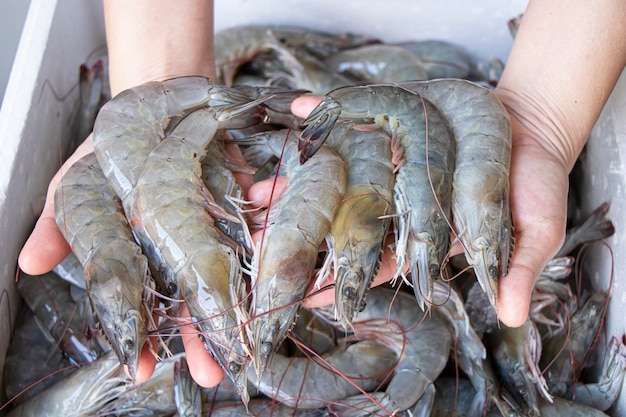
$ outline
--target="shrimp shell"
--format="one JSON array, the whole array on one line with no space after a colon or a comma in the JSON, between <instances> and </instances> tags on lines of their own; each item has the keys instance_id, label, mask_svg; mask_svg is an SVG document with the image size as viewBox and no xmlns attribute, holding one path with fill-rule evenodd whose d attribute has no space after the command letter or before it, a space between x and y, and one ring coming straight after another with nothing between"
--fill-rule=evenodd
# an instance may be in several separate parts
<instances>
[{"instance_id":1,"label":"shrimp shell","mask_svg":"<svg viewBox=\"0 0 626 417\"><path fill-rule=\"evenodd\" d=\"M269 214L263 240L257 244L252 261L251 285L253 292L252 320L248 330L252 347L257 375L261 375L294 323L299 307L312 277L320 245L329 231L332 220L345 190L346 182L345 164L339 155L329 147L320 150L320 154L311 165L302 166L298 163L297 138L295 132L288 136L271 134L264 139L275 155L282 155L281 168L286 169L288 179L286 188L280 199L269 208ZM262 133L255 138L264 138Z\"/></svg>"},{"instance_id":2,"label":"shrimp shell","mask_svg":"<svg viewBox=\"0 0 626 417\"><path fill-rule=\"evenodd\" d=\"M74 163L64 175L55 192L56 219L59 229L84 267L85 282L91 304L102 330L118 356L121 363L126 364L130 375L134 376L139 360L139 355L147 336L147 318L152 305L144 297L143 285L151 285L152 279L148 271L148 262L134 239L118 198L110 187L93 152Z\"/></svg>"},{"instance_id":3,"label":"shrimp shell","mask_svg":"<svg viewBox=\"0 0 626 417\"><path fill-rule=\"evenodd\" d=\"M499 277L507 275L509 258L513 244L513 229L509 197L509 170L511 154L511 127L508 113L493 92L470 81L455 79L424 81L400 83L403 87L413 90L436 106L446 119L456 142L456 158L452 189L452 211L457 235L465 249L465 257L474 270L478 280L493 306L497 309L498 287Z\"/></svg>"},{"instance_id":4,"label":"shrimp shell","mask_svg":"<svg viewBox=\"0 0 626 417\"><path fill-rule=\"evenodd\" d=\"M234 281L242 279L237 253L230 247L214 223L213 217L207 212L207 201L209 194L201 179L201 161L204 157L208 145L219 129L237 127L242 123L246 124L246 117L241 117L242 108L233 113L230 107L220 109L210 108L196 110L184 118L162 142L158 144L146 159L137 181L135 206L138 220L173 272L178 286L191 314L202 331L211 352L237 386L244 402L249 399L246 388L245 365L247 353L240 336L237 319L233 310L231 287ZM254 117L257 105L253 103L249 106L244 106Z\"/></svg>"},{"instance_id":5,"label":"shrimp shell","mask_svg":"<svg viewBox=\"0 0 626 417\"><path fill-rule=\"evenodd\" d=\"M372 338L392 348L399 355L399 360L394 370L394 374L384 392L379 392L371 394L387 413L394 413L409 409L425 394L443 370L447 362L454 332L440 313L435 308L427 314L420 311L413 296L405 292L397 292L388 288L376 287L371 290L368 303L364 310L358 314L352 326L357 336ZM329 410L339 416L370 415L381 412L380 406L373 403L369 397L360 395L345 399L329 406Z\"/></svg>"},{"instance_id":6,"label":"shrimp shell","mask_svg":"<svg viewBox=\"0 0 626 417\"><path fill-rule=\"evenodd\" d=\"M330 402L339 400L359 393L359 388L366 391L371 391L379 385L397 360L396 352L380 343L370 340L365 340L352 344L344 343L331 352L324 355L322 363L314 357L288 357L275 353L271 365L259 380L250 372L251 382L255 384L261 392L285 405L300 409L321 408Z\"/></svg>"},{"instance_id":7,"label":"shrimp shell","mask_svg":"<svg viewBox=\"0 0 626 417\"><path fill-rule=\"evenodd\" d=\"M134 191L142 165L154 147L166 137L179 121L194 110L211 106L244 106L252 100L248 95L235 89L212 84L206 77L180 77L160 82L149 82L121 92L103 106L96 119L93 138L95 152L101 167L111 186L120 198L136 238L141 244L150 262L151 270L162 294L174 298L179 298L179 292L173 272L150 237L135 221L134 202ZM265 115L260 113L248 122L250 126L265 119Z\"/></svg>"},{"instance_id":8,"label":"shrimp shell","mask_svg":"<svg viewBox=\"0 0 626 417\"><path fill-rule=\"evenodd\" d=\"M305 127L300 136L301 163L306 161L331 132L337 119L356 120L379 125L392 136L392 145L399 150L400 156L393 157L400 160L394 190L394 198L397 212L396 225L397 232L396 255L398 266L396 276L401 275L404 265L408 263L413 275L416 296L422 307L432 293L432 280L438 277L448 246L451 190L454 167L455 145L444 120L435 107L413 91L390 84L380 84L342 88L330 92L305 121Z\"/></svg>"},{"instance_id":9,"label":"shrimp shell","mask_svg":"<svg viewBox=\"0 0 626 417\"><path fill-rule=\"evenodd\" d=\"M347 176L346 192L331 225L331 241L328 254L334 266L335 286L335 319L350 324L355 314L364 305L367 292L378 270L384 242L390 222L388 216L392 210L393 188L395 179L394 166L391 161L391 137L381 129L375 127L366 132L356 128L354 122L337 123L326 142L338 152L346 164ZM320 272L320 278L325 277Z\"/></svg>"}]
</instances>

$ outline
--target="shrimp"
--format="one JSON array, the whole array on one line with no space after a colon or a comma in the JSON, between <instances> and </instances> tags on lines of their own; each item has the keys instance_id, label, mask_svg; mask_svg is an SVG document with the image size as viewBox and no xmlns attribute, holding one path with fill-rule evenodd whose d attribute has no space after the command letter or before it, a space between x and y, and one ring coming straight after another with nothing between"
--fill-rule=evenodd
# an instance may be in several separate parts
<instances>
[{"instance_id":1,"label":"shrimp","mask_svg":"<svg viewBox=\"0 0 626 417\"><path fill-rule=\"evenodd\" d=\"M453 139L439 113L430 103L424 101L426 117L421 112L415 117L418 121L410 132L400 138L401 158L394 187L395 197L397 230L396 255L397 265L396 276L401 275L405 264L409 266L415 295L421 308L425 309L425 303L431 301L433 292L433 282L440 276L448 249L450 228L448 222L450 217L455 150Z\"/></svg>"},{"instance_id":2,"label":"shrimp","mask_svg":"<svg viewBox=\"0 0 626 417\"><path fill-rule=\"evenodd\" d=\"M271 365L261 378L256 378L254 373L250 373L251 380L261 392L285 405L300 409L321 408L333 401L340 400L359 393L360 390L371 391L379 385L396 362L397 356L395 351L373 340L364 340L352 344L340 343L339 347L323 356L322 360L312 357L287 357L277 353L273 357Z\"/></svg>"},{"instance_id":3,"label":"shrimp","mask_svg":"<svg viewBox=\"0 0 626 417\"><path fill-rule=\"evenodd\" d=\"M149 82L121 92L103 106L96 119L93 138L95 152L101 167L111 186L119 196L136 238L140 243L149 260L152 273L162 294L172 298L179 298L179 291L173 272L152 240L135 220L134 205L135 198L133 194L142 165L153 148L169 134L179 121L194 110L214 106L242 106L244 111L248 110L246 106L252 99L246 94L236 89L212 84L206 77L180 77L160 82ZM246 125L252 125L264 120L265 116L259 113L246 121ZM266 96L261 101L268 101Z\"/></svg>"},{"instance_id":4,"label":"shrimp","mask_svg":"<svg viewBox=\"0 0 626 417\"><path fill-rule=\"evenodd\" d=\"M28 417L35 416L62 417L87 417L97 415L99 411L126 391L131 384L120 365L119 360L114 352L109 352L102 357L80 368L55 384L12 410L6 417Z\"/></svg>"},{"instance_id":5,"label":"shrimp","mask_svg":"<svg viewBox=\"0 0 626 417\"><path fill-rule=\"evenodd\" d=\"M528 320L521 327L511 328L503 326L499 329L494 331L490 336L493 357L501 380L510 393L526 415L536 417L540 415L537 392L540 392L545 399L551 402L552 398L547 389L546 382L542 376L538 363L541 352L541 341L536 328L532 321Z\"/></svg>"},{"instance_id":6,"label":"shrimp","mask_svg":"<svg viewBox=\"0 0 626 417\"><path fill-rule=\"evenodd\" d=\"M393 155L399 164L398 173L394 189L396 210L399 214L397 221L398 235L396 245L396 256L398 264L396 276L401 275L403 267L408 263L413 275L416 296L423 307L423 300L431 295L433 278L439 276L442 263L448 248L450 207L454 166L455 145L442 117L438 114L437 109L414 92L391 84L341 88L330 92L305 121L299 144L302 163L308 159L329 134L338 118L366 122L374 122L391 134L399 155Z\"/></svg>"},{"instance_id":7,"label":"shrimp","mask_svg":"<svg viewBox=\"0 0 626 417\"><path fill-rule=\"evenodd\" d=\"M243 192L241 188L237 183L234 175L229 165L228 159L221 143L214 140L209 145L205 156L201 163L202 173L202 178L210 194L214 197L216 204L224 208L225 211L234 217L238 217L241 210L240 204L236 202L243 200ZM237 222L227 219L215 219L216 225L224 234L232 239L235 245L238 245L243 248L248 252L252 250L243 222ZM251 168L247 173L254 174ZM235 169L243 169L239 167Z\"/></svg>"},{"instance_id":8,"label":"shrimp","mask_svg":"<svg viewBox=\"0 0 626 417\"><path fill-rule=\"evenodd\" d=\"M606 412L613 404L617 398L623 386L624 378L626 374L626 345L616 337L611 337L606 352L600 376L597 383L579 384L568 387L567 398L587 405Z\"/></svg>"},{"instance_id":9,"label":"shrimp","mask_svg":"<svg viewBox=\"0 0 626 417\"><path fill-rule=\"evenodd\" d=\"M409 409L422 397L442 371L447 363L453 335L453 331L439 311L433 308L428 315L420 311L414 297L404 292L396 293L392 290L381 287L377 287L370 290L369 300L364 310L359 312L352 326L358 338L372 338L392 348L399 357L394 373L384 392L377 392L365 396L361 395L348 398L328 406L330 411L342 416L370 415L374 413L383 411L388 414L394 413ZM372 398L376 399L377 404L371 403Z\"/></svg>"},{"instance_id":10,"label":"shrimp","mask_svg":"<svg viewBox=\"0 0 626 417\"><path fill-rule=\"evenodd\" d=\"M474 70L475 64L470 55L464 50L462 46L447 41L439 40L425 40L421 41L399 43L398 45L409 51L420 59L427 74L427 79L448 78L467 78L471 76Z\"/></svg>"},{"instance_id":11,"label":"shrimp","mask_svg":"<svg viewBox=\"0 0 626 417\"><path fill-rule=\"evenodd\" d=\"M560 257L571 254L578 246L584 243L600 240L610 237L616 232L612 221L605 217L608 212L610 207L609 203L605 202L600 205L579 224L567 230L565 241L555 257Z\"/></svg>"},{"instance_id":12,"label":"shrimp","mask_svg":"<svg viewBox=\"0 0 626 417\"><path fill-rule=\"evenodd\" d=\"M349 324L358 310L364 305L367 292L373 279L379 268L381 255L390 220L388 216L392 210L393 188L395 177L391 160L391 137L380 129L365 131L356 128L355 124L349 122L336 125L326 142L340 154L346 164L347 180L346 192L331 225L331 233L329 245L329 256L334 266L335 284L335 319Z\"/></svg>"},{"instance_id":13,"label":"shrimp","mask_svg":"<svg viewBox=\"0 0 626 417\"><path fill-rule=\"evenodd\" d=\"M91 307L85 312L74 300L71 293L72 289L70 284L60 278L52 272L39 276L31 276L21 272L17 281L17 289L28 307L34 312L40 325L55 342L73 364L88 363L100 356L104 351L97 341L97 334L89 328L89 320L92 314Z\"/></svg>"},{"instance_id":14,"label":"shrimp","mask_svg":"<svg viewBox=\"0 0 626 417\"><path fill-rule=\"evenodd\" d=\"M148 270L148 262L134 238L119 201L101 170L94 154L90 153L72 165L64 175L55 192L56 221L59 229L84 267L85 282L91 304L101 329L118 356L121 363L127 365L129 374L134 377L142 347L147 338L148 318L152 304L146 295L144 299L144 285L151 286L152 279Z\"/></svg>"},{"instance_id":15,"label":"shrimp","mask_svg":"<svg viewBox=\"0 0 626 417\"><path fill-rule=\"evenodd\" d=\"M372 83L376 82L391 83L412 80L425 80L429 78L423 62L420 58L403 47L387 44L373 44L342 51L329 57L324 61L329 68L341 74L346 74L363 82Z\"/></svg>"},{"instance_id":16,"label":"shrimp","mask_svg":"<svg viewBox=\"0 0 626 417\"><path fill-rule=\"evenodd\" d=\"M352 34L336 35L315 31L307 31L297 28L262 25L248 25L235 27L218 32L215 37L215 60L217 71L217 80L231 86L237 72L242 65L260 54L275 54L280 71L293 78L299 88L308 88L316 85L313 78L310 79L305 70L307 63L300 62L300 58L309 61L308 65L312 65L321 70L323 66L321 59L341 50L372 42L369 38ZM321 71L332 78L342 78L327 69ZM321 88L314 88L313 91L321 91ZM272 68L272 72L278 71Z\"/></svg>"},{"instance_id":17,"label":"shrimp","mask_svg":"<svg viewBox=\"0 0 626 417\"><path fill-rule=\"evenodd\" d=\"M14 406L26 401L38 393L57 382L76 369L71 366L67 356L58 348L54 339L41 330L41 325L32 311L28 308L21 308L15 323L6 355L2 381L4 390L3 392Z\"/></svg>"},{"instance_id":18,"label":"shrimp","mask_svg":"<svg viewBox=\"0 0 626 417\"><path fill-rule=\"evenodd\" d=\"M315 162L305 167L298 165L297 136L292 132L288 137L272 135L261 140L262 145L266 143L275 155L282 155L281 167L286 169L288 178L285 190L279 200L270 207L263 239L257 244L252 261L251 282L253 297L251 312L252 320L246 328L249 334L257 376L261 375L292 326L314 271L320 244L329 232L332 220L345 190L346 182L345 164L339 155L329 147L321 151ZM258 140L261 136L257 134L253 140Z\"/></svg>"},{"instance_id":19,"label":"shrimp","mask_svg":"<svg viewBox=\"0 0 626 417\"><path fill-rule=\"evenodd\" d=\"M238 255L226 242L207 210L207 199L212 199L200 178L201 167L200 163L207 151L207 146L220 129L243 127L249 124L249 118L258 118L256 102L234 108L230 106L199 109L186 116L169 134L166 139L159 143L146 158L137 180L134 203L136 220L156 246L174 275L177 284L192 316L202 331L211 352L225 371L237 385L245 403L248 398L245 382L245 365L247 354L243 340L239 338L239 327L233 308L231 285L239 287L235 282L242 279Z\"/></svg>"},{"instance_id":20,"label":"shrimp","mask_svg":"<svg viewBox=\"0 0 626 417\"><path fill-rule=\"evenodd\" d=\"M508 274L508 264L513 242L513 231L509 193L509 171L511 152L511 127L508 113L493 92L469 81L452 79L408 82L399 85L414 91L437 107L446 119L456 141L456 157L452 188L452 213L457 236L463 245L467 262L473 267L478 281L497 312L498 285L499 277Z\"/></svg>"},{"instance_id":21,"label":"shrimp","mask_svg":"<svg viewBox=\"0 0 626 417\"><path fill-rule=\"evenodd\" d=\"M103 415L112 416L170 416L178 411L179 415L191 417L201 415L202 404L200 394L200 387L194 382L189 373L185 355L180 353L158 362L152 375L148 380L135 386L130 386L115 399L100 410Z\"/></svg>"},{"instance_id":22,"label":"shrimp","mask_svg":"<svg viewBox=\"0 0 626 417\"><path fill-rule=\"evenodd\" d=\"M602 290L595 293L576 313L572 315L569 334L564 331L544 341L540 364L542 368L551 393L562 398L567 392L568 387L573 385L581 367L602 322L608 296L607 292Z\"/></svg>"}]
</instances>

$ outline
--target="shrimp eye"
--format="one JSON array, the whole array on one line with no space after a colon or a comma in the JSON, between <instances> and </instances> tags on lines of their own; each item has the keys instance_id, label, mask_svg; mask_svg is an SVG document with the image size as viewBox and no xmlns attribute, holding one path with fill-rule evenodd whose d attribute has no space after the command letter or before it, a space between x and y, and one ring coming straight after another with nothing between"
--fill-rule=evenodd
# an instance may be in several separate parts
<instances>
[{"instance_id":1,"label":"shrimp eye","mask_svg":"<svg viewBox=\"0 0 626 417\"><path fill-rule=\"evenodd\" d=\"M344 290L344 297L350 300L354 300L356 297L356 290L352 287L346 287Z\"/></svg>"},{"instance_id":2,"label":"shrimp eye","mask_svg":"<svg viewBox=\"0 0 626 417\"><path fill-rule=\"evenodd\" d=\"M268 357L273 351L273 345L271 342L267 341L262 343L260 351L263 356Z\"/></svg>"},{"instance_id":3,"label":"shrimp eye","mask_svg":"<svg viewBox=\"0 0 626 417\"><path fill-rule=\"evenodd\" d=\"M128 351L133 350L135 345L133 341L129 339L128 339L124 341L124 349Z\"/></svg>"},{"instance_id":4,"label":"shrimp eye","mask_svg":"<svg viewBox=\"0 0 626 417\"><path fill-rule=\"evenodd\" d=\"M430 264L429 268L429 272L431 276L435 276L439 275L440 270L439 265L432 263L434 264Z\"/></svg>"},{"instance_id":5,"label":"shrimp eye","mask_svg":"<svg viewBox=\"0 0 626 417\"><path fill-rule=\"evenodd\" d=\"M169 293L169 295L172 295L177 293L178 289L177 285L174 283L172 282L168 284L167 289Z\"/></svg>"},{"instance_id":6,"label":"shrimp eye","mask_svg":"<svg viewBox=\"0 0 626 417\"><path fill-rule=\"evenodd\" d=\"M233 361L231 361L230 363L229 361L228 368L229 372L233 374L238 374L241 370L241 365Z\"/></svg>"},{"instance_id":7,"label":"shrimp eye","mask_svg":"<svg viewBox=\"0 0 626 417\"><path fill-rule=\"evenodd\" d=\"M498 273L498 267L495 265L491 265L489 268L489 274L493 277L497 277Z\"/></svg>"}]
</instances>

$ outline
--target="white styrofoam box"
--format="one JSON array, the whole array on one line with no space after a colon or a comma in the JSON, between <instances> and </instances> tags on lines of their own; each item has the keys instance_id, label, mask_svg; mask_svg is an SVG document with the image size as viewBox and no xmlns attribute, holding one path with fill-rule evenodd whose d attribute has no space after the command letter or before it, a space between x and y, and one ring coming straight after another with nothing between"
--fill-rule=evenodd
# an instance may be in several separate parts
<instances>
[{"instance_id":1,"label":"white styrofoam box","mask_svg":"<svg viewBox=\"0 0 626 417\"><path fill-rule=\"evenodd\" d=\"M4 95L13 62L17 49L30 2L29 0L1 0L2 14L0 14L0 103Z\"/></svg>"},{"instance_id":2,"label":"white styrofoam box","mask_svg":"<svg viewBox=\"0 0 626 417\"><path fill-rule=\"evenodd\" d=\"M87 61L89 56L106 45L101 1L61 0L32 0L27 17L0 113L0 223L0 351L0 377L3 367L12 327L11 320L15 319L19 302L14 286L19 251L29 234L43 206L46 191L50 180L60 166L60 162L68 156L68 147L72 132L71 123L76 113L78 93L77 84L80 64ZM4 389L0 389L0 398L4 398Z\"/></svg>"},{"instance_id":3,"label":"white styrofoam box","mask_svg":"<svg viewBox=\"0 0 626 417\"><path fill-rule=\"evenodd\" d=\"M607 216L614 224L616 231L615 235L607 240L608 246L595 244L590 247L588 258L585 262L583 279L591 280L594 288L601 289L610 288L611 296L605 325L607 335L615 335L619 337L626 335L626 321L623 316L626 311L626 240L623 230L626 225L626 70L621 76L615 88L592 131L585 150L581 156L581 178L579 186L581 209L582 213L589 213L606 200L611 205ZM616 416L626 416L626 394L623 386L613 413Z\"/></svg>"},{"instance_id":4,"label":"white styrofoam box","mask_svg":"<svg viewBox=\"0 0 626 417\"><path fill-rule=\"evenodd\" d=\"M76 85L78 68L92 54L102 48L105 43L101 1L75 0L33 0L31 5L0 117L0 161L0 247L2 274L0 278L0 365L2 369L10 332L8 300L11 308L11 319L15 318L18 298L13 288L17 256L43 205L47 185L67 153L70 122L74 114L77 95ZM384 2L347 0L343 1L268 0L256 2L248 0L215 0L215 30L248 23L269 23L299 26L328 31L362 33L388 41L431 39L449 40L465 46L470 52L483 59L499 58L506 61L512 41L506 22L524 10L528 0L468 2L464 0L449 0L441 2L409 2L401 0L388 0ZM625 184L621 151L626 145L622 139L626 134L626 79L621 79L592 135L584 161L585 174L581 186L583 197L583 212L588 212L607 199L612 204L609 216L614 222L618 232L609 242L614 250L617 275L607 324L609 332L622 335L626 329L621 316L626 300L625 283L619 281L619 271L623 270L625 261L620 255L626 242L619 230L626 221L623 215ZM587 263L599 288L606 288L610 265L606 261L607 251L599 247L598 256ZM626 398L621 398L614 415L625 415Z\"/></svg>"}]
</instances>

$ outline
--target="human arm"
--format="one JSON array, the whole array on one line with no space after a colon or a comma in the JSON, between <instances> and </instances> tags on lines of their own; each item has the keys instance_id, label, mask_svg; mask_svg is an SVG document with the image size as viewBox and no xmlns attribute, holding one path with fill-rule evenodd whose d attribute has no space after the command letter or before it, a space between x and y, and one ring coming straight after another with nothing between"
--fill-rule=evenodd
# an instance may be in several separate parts
<instances>
[{"instance_id":1,"label":"human arm","mask_svg":"<svg viewBox=\"0 0 626 417\"><path fill-rule=\"evenodd\" d=\"M131 2L120 0L104 0L104 10L109 60L109 71L112 96L123 90L153 80L162 80L177 76L192 75L215 76L213 53L213 1L187 0L183 2L172 2L165 0L138 0ZM91 136L68 160L50 182L43 211L31 235L25 244L19 256L19 266L25 272L35 276L49 271L69 253L69 248L56 225L54 214L54 193L63 173L72 163L93 150ZM215 385L222 378L221 369L210 368L215 363L198 338L186 333L184 339L189 363L194 365L190 370L194 378L200 385L207 386ZM151 375L155 365L154 358L145 347L136 377L137 382L141 382Z\"/></svg>"},{"instance_id":2,"label":"human arm","mask_svg":"<svg viewBox=\"0 0 626 417\"><path fill-rule=\"evenodd\" d=\"M515 246L508 275L500 279L498 316L507 326L520 326L528 315L531 293L540 272L548 261L557 253L564 239L567 211L568 175L586 142L591 130L626 63L626 3L619 0L603 0L592 4L579 0L540 1L532 0L528 5L501 78L495 91L511 115L513 131L513 141L510 177Z\"/></svg>"}]
</instances>

